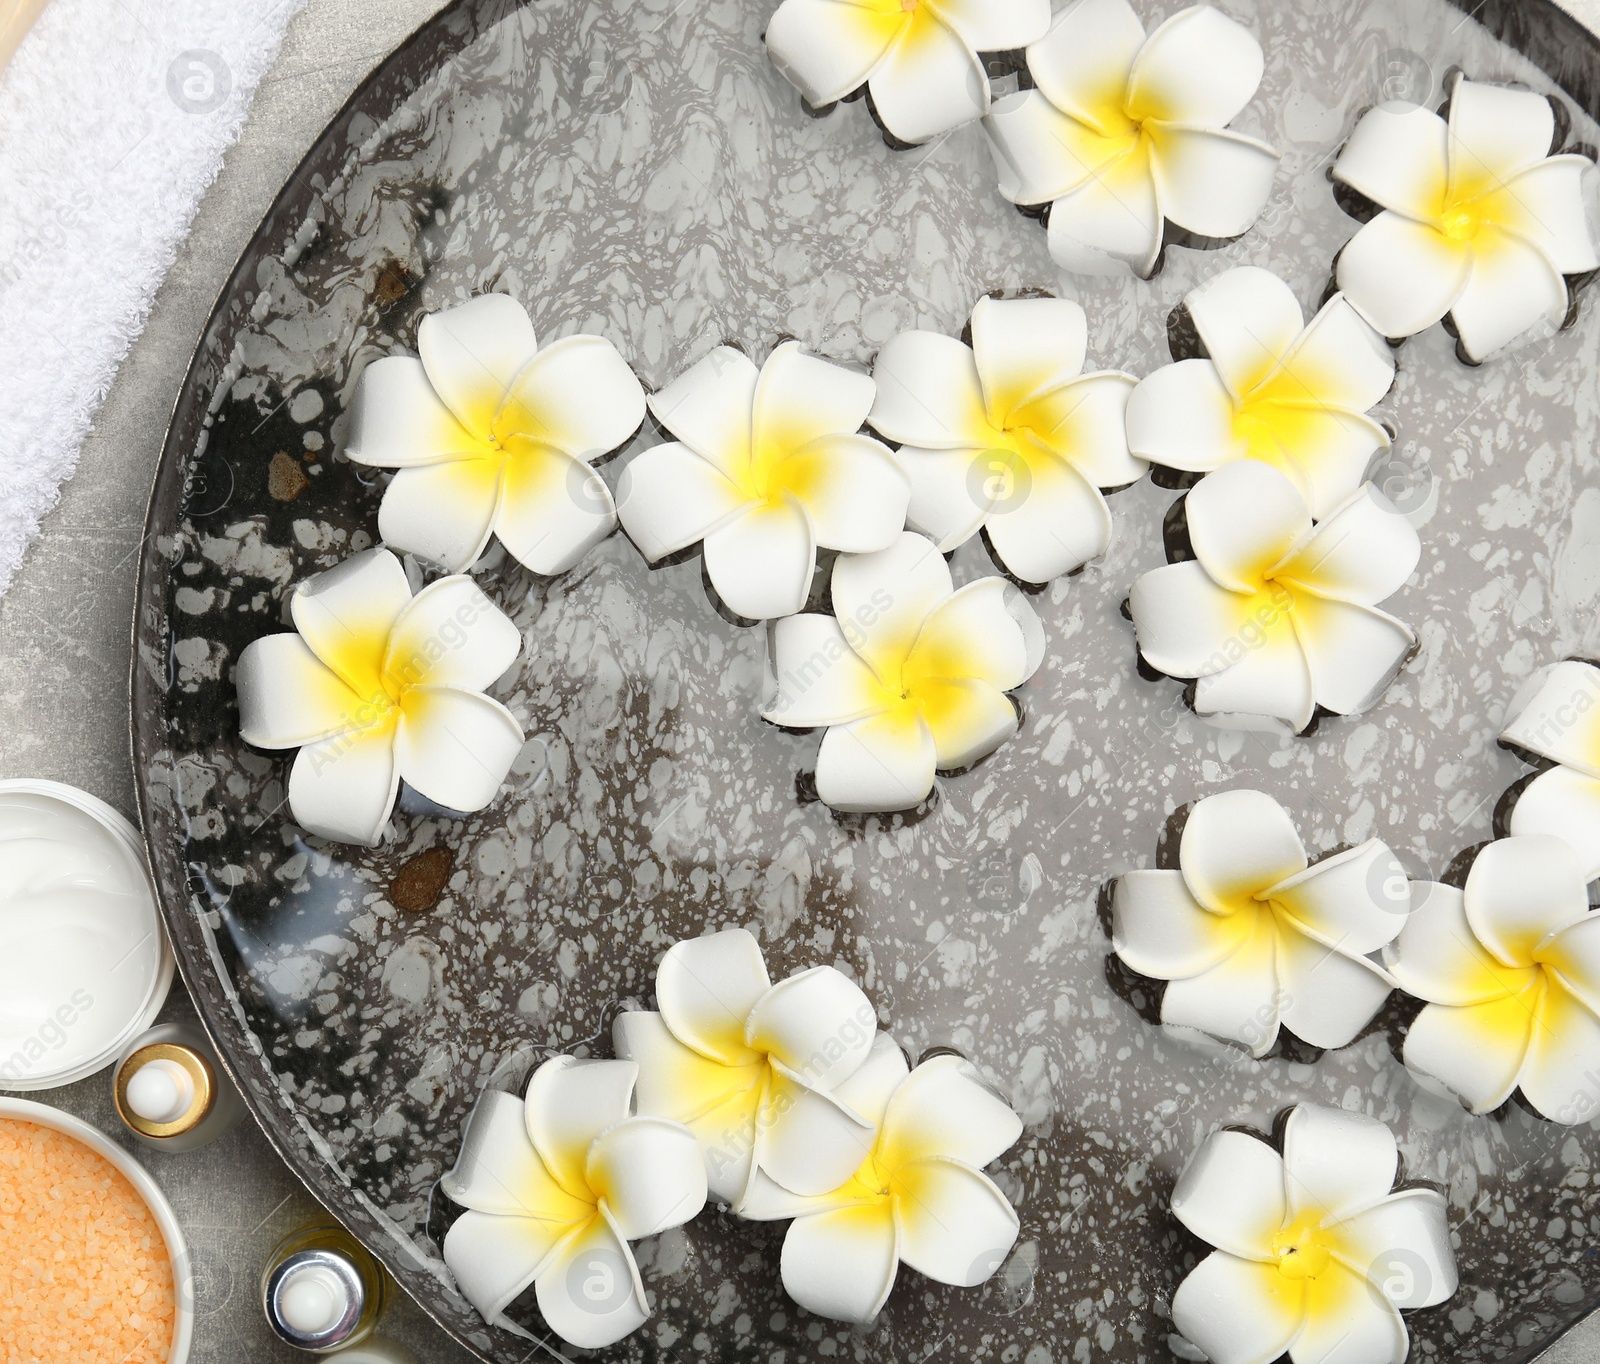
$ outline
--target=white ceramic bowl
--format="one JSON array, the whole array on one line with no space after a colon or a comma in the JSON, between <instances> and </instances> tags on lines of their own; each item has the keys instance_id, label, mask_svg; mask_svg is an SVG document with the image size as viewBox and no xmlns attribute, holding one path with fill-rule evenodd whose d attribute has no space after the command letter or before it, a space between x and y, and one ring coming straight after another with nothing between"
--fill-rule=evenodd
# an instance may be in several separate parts
<instances>
[{"instance_id":1,"label":"white ceramic bowl","mask_svg":"<svg viewBox=\"0 0 1600 1364\"><path fill-rule=\"evenodd\" d=\"M172 1266L175 1296L174 1334L168 1364L186 1364L191 1348L194 1320L194 1284L186 1241L172 1207L155 1181L133 1158L92 1125L58 1109L32 1101L0 1096L0 1118L31 1122L72 1137L109 1161L125 1176L149 1208L161 1230Z\"/></svg>"}]
</instances>

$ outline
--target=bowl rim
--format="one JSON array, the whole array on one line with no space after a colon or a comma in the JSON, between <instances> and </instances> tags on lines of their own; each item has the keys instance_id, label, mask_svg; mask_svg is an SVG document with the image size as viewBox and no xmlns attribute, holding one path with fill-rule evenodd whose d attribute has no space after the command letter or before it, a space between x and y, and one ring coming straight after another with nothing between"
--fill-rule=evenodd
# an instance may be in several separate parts
<instances>
[{"instance_id":1,"label":"bowl rim","mask_svg":"<svg viewBox=\"0 0 1600 1364\"><path fill-rule=\"evenodd\" d=\"M156 1181L133 1157L94 1125L62 1110L37 1101L0 1094L0 1118L34 1123L75 1139L109 1161L129 1181L154 1216L161 1231L173 1270L175 1307L172 1345L167 1364L186 1364L192 1345L194 1318L194 1286L192 1266L186 1240L174 1209Z\"/></svg>"}]
</instances>

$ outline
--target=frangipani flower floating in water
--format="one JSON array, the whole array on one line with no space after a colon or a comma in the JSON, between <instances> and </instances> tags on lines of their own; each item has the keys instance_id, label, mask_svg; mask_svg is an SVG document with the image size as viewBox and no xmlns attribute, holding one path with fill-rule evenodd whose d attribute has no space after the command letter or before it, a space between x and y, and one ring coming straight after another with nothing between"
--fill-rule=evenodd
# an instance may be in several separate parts
<instances>
[{"instance_id":1,"label":"frangipani flower floating in water","mask_svg":"<svg viewBox=\"0 0 1600 1364\"><path fill-rule=\"evenodd\" d=\"M397 469L379 509L379 532L389 547L421 556L457 573L474 564L495 534L511 555L538 574L564 573L617 525L613 499L591 463L628 441L642 424L646 405L641 385L612 343L594 335L571 335L540 350L527 311L507 295L489 294L423 319L418 330L419 358L392 356L373 362L362 374L353 403L347 453L355 463Z\"/></svg>"},{"instance_id":2,"label":"frangipani flower floating in water","mask_svg":"<svg viewBox=\"0 0 1600 1364\"><path fill-rule=\"evenodd\" d=\"M576 1348L595 1349L615 1343L647 1321L650 1312L630 1243L686 1223L702 1211L708 1189L695 1137L681 1125L656 1117L630 1115L637 1067L629 1061L586 1061L559 1055L540 1066L529 1080L525 1101L495 1090L484 1093L469 1120L457 1165L440 1183L447 1196L467 1210L452 1224L443 1244L443 1257L462 1291L489 1323L534 1339L505 1317L505 1309L532 1284L540 1312L552 1330Z\"/></svg>"},{"instance_id":3,"label":"frangipani flower floating in water","mask_svg":"<svg viewBox=\"0 0 1600 1364\"><path fill-rule=\"evenodd\" d=\"M1537 1111L1560 1124L1585 1122L1600 1113L1600 916L1590 911L1582 869L1568 843L1548 835L1521 835L1490 843L1477 854L1463 889L1431 884L1417 887L1418 906L1385 959L1399 986L1429 1003L1412 1023L1402 1050L1406 1067L1457 1094L1474 1113L1490 1113L1519 1089Z\"/></svg>"},{"instance_id":4,"label":"frangipani flower floating in water","mask_svg":"<svg viewBox=\"0 0 1600 1364\"><path fill-rule=\"evenodd\" d=\"M1586 881L1600 877L1600 668L1586 662L1567 660L1546 671L1530 699L1506 724L1500 740L1558 764L1535 778L1518 796L1509 821L1511 834L1550 834L1564 839L1576 852Z\"/></svg>"},{"instance_id":5,"label":"frangipani flower floating in water","mask_svg":"<svg viewBox=\"0 0 1600 1364\"><path fill-rule=\"evenodd\" d=\"M1390 391L1396 367L1388 344L1341 295L1329 300L1308 326L1293 291L1278 276L1257 267L1240 267L1222 273L1188 295L1184 303L1206 352L1206 358L1185 359L1157 371L1137 384L1127 409L1128 444L1137 456L1179 470L1206 474L1236 460L1251 459L1273 466L1290 479L1316 519L1325 517L1359 490L1376 453L1390 446L1389 432L1365 414Z\"/></svg>"},{"instance_id":6,"label":"frangipani flower floating in water","mask_svg":"<svg viewBox=\"0 0 1600 1364\"><path fill-rule=\"evenodd\" d=\"M1541 322L1560 324L1571 301L1566 277L1600 268L1588 221L1582 180L1593 163L1582 155L1552 155L1557 123L1549 100L1541 95L1458 79L1451 91L1447 121L1427 108L1400 102L1383 103L1364 115L1335 164L1333 176L1383 209L1357 232L1338 258L1337 282L1348 298L1384 335L1397 340L1423 331L1449 314L1467 360L1478 362Z\"/></svg>"},{"instance_id":7,"label":"frangipani flower floating in water","mask_svg":"<svg viewBox=\"0 0 1600 1364\"><path fill-rule=\"evenodd\" d=\"M401 779L435 804L466 813L492 802L523 744L523 730L504 705L480 693L504 674L521 652L521 633L467 576L438 579L413 597L405 571L392 552L374 548L300 584L289 600L296 630L255 639L240 654L236 676L242 735L246 742L264 749L299 748L287 786L293 819L314 835L375 847L389 821Z\"/></svg>"},{"instance_id":8,"label":"frangipani flower floating in water","mask_svg":"<svg viewBox=\"0 0 1600 1364\"><path fill-rule=\"evenodd\" d=\"M1021 206L1048 205L1050 254L1062 268L1076 272L1153 274L1161 257L1167 221L1204 239L1227 239L1243 234L1258 219L1270 194L1280 154L1264 143L1226 129L1256 94L1265 67L1261 47L1248 31L1210 6L1195 6L1174 15L1148 36L1127 0L1078 0L1060 12L1047 36L1027 49L1028 68L1036 88L997 100L984 123L992 141L1003 196Z\"/></svg>"},{"instance_id":9,"label":"frangipani flower floating in water","mask_svg":"<svg viewBox=\"0 0 1600 1364\"><path fill-rule=\"evenodd\" d=\"M1411 905L1410 884L1391 850L1376 839L1312 865L1284 807L1260 791L1236 790L1203 799L1191 810L1180 841L1179 870L1132 870L1115 881L1112 913L1113 946L1121 960L1138 973L1168 982L1161 1005L1162 1023L1243 1044L1259 1058L1273 1047L1281 1026L1315 1047L1336 1048L1350 1043L1381 1007L1395 983L1370 957L1400 933Z\"/></svg>"},{"instance_id":10,"label":"frangipani flower floating in water","mask_svg":"<svg viewBox=\"0 0 1600 1364\"><path fill-rule=\"evenodd\" d=\"M1029 679L1043 660L1043 628L1023 596L1000 577L984 578L955 592L949 566L933 544L922 536L906 532L889 548L872 555L841 555L831 576L834 617L817 614L793 615L773 627L773 651L778 691L762 714L772 723L795 728L827 727L817 758L816 783L819 797L834 809L851 812L889 812L914 808L931 794L936 770L960 770L990 753L1018 730L1018 714L1007 692Z\"/></svg>"},{"instance_id":11,"label":"frangipani flower floating in water","mask_svg":"<svg viewBox=\"0 0 1600 1364\"><path fill-rule=\"evenodd\" d=\"M1373 485L1366 485L1315 527L1304 499L1286 474L1255 460L1232 463L1202 479L1186 497L1188 532L1196 559L1153 570L1135 582L1128 601L1140 651L1150 665L1173 677L1198 679L1192 699L1196 713L1225 725L1285 727L1297 733L1307 728L1319 706L1335 714L1357 714L1372 705L1395 677L1416 641L1410 628L1375 607L1405 584L1419 561L1422 546L1414 528Z\"/></svg>"},{"instance_id":12,"label":"frangipani flower floating in water","mask_svg":"<svg viewBox=\"0 0 1600 1364\"><path fill-rule=\"evenodd\" d=\"M1015 1144L1023 1129L1020 1118L985 1086L970 1063L949 1054L929 1059L908 1073L903 1055L891 1045L871 1069L871 1085L860 1085L857 1101L878 1130L870 1152L846 1183L818 1198L799 1198L766 1181L758 1181L741 1212L753 1220L794 1219L785 1236L780 1262L785 1291L806 1310L826 1317L860 1323L875 1319L893 1289L901 1262L937 1282L968 1288L986 1282L1006 1259L1016 1239L1020 1222L1004 1193L981 1170Z\"/></svg>"},{"instance_id":13,"label":"frangipani flower floating in water","mask_svg":"<svg viewBox=\"0 0 1600 1364\"><path fill-rule=\"evenodd\" d=\"M847 1180L872 1144L874 1122L855 1107L857 1076L875 1057L876 1013L860 988L832 966L815 967L771 985L757 940L745 929L732 929L676 944L662 958L656 977L657 1012L623 1012L613 1024L616 1050L639 1065L639 1109L687 1124L701 1144L710 1193L738 1210L757 1171L793 1192L816 1195Z\"/></svg>"},{"instance_id":14,"label":"frangipani flower floating in water","mask_svg":"<svg viewBox=\"0 0 1600 1364\"><path fill-rule=\"evenodd\" d=\"M1111 514L1099 489L1131 484L1143 475L1145 464L1129 455L1123 417L1135 380L1121 373L1081 374L1087 347L1087 321L1076 302L1050 298L999 301L985 297L971 314L972 345L926 331L909 331L888 342L874 365L878 394L868 422L881 434L901 444L899 456L912 484L908 523L948 553L985 528L995 552L1010 573L1039 584L1077 569L1110 546Z\"/></svg>"},{"instance_id":15,"label":"frangipani flower floating in water","mask_svg":"<svg viewBox=\"0 0 1600 1364\"><path fill-rule=\"evenodd\" d=\"M904 144L918 144L983 116L990 108L991 92L984 64L977 53L1017 50L1042 37L1050 25L1050 0L784 0L770 21L765 38L772 61L814 109L829 106L865 86L877 116L892 137Z\"/></svg>"},{"instance_id":16,"label":"frangipani flower floating in water","mask_svg":"<svg viewBox=\"0 0 1600 1364\"><path fill-rule=\"evenodd\" d=\"M651 563L703 540L706 571L727 608L749 620L791 615L804 605L815 570L817 547L860 553L887 547L903 529L911 485L894 455L878 441L859 433L872 407L875 390L872 378L808 355L792 342L779 346L761 369L739 351L721 346L649 400L651 412L680 441L648 448L627 466L619 482L619 512L625 529Z\"/></svg>"},{"instance_id":17,"label":"frangipani flower floating in water","mask_svg":"<svg viewBox=\"0 0 1600 1364\"><path fill-rule=\"evenodd\" d=\"M1172 1299L1172 1323L1215 1364L1260 1364L1286 1353L1293 1364L1401 1364L1409 1352L1409 1334L1399 1310L1432 1307L1452 1297L1458 1285L1444 1196L1430 1187L1391 1190L1400 1166L1395 1138L1383 1122L1355 1113L1302 1103L1290 1112L1284 1131L1282 1155L1264 1140L1239 1130L1216 1131L1202 1144L1174 1187L1171 1211L1189 1230L1216 1248L1182 1281Z\"/></svg>"}]
</instances>

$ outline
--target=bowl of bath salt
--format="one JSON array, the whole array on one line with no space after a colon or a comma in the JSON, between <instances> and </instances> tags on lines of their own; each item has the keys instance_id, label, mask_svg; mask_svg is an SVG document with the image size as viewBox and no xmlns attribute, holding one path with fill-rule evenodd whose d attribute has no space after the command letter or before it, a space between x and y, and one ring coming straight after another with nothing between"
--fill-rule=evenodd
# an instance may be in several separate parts
<instances>
[{"instance_id":1,"label":"bowl of bath salt","mask_svg":"<svg viewBox=\"0 0 1600 1364\"><path fill-rule=\"evenodd\" d=\"M193 1325L193 1284L185 1240L171 1206L151 1176L125 1152L91 1125L47 1105L0 1097L0 1339L7 1364L181 1364L188 1359Z\"/></svg>"}]
</instances>

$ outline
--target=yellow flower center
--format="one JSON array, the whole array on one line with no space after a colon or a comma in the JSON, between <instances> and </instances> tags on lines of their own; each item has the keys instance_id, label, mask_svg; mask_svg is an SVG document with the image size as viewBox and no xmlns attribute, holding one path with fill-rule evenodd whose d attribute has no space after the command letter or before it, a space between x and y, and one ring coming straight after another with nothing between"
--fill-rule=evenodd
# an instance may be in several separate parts
<instances>
[{"instance_id":1,"label":"yellow flower center","mask_svg":"<svg viewBox=\"0 0 1600 1364\"><path fill-rule=\"evenodd\" d=\"M1300 1215L1273 1238L1272 1248L1277 1258L1277 1269L1285 1278L1295 1281L1314 1279L1326 1271L1331 1261L1329 1239L1320 1227L1320 1222L1314 1213L1308 1212Z\"/></svg>"},{"instance_id":2,"label":"yellow flower center","mask_svg":"<svg viewBox=\"0 0 1600 1364\"><path fill-rule=\"evenodd\" d=\"M1480 220L1469 208L1457 206L1447 209L1442 218L1442 227L1445 235L1453 241L1462 242L1475 238L1481 226Z\"/></svg>"}]
</instances>

